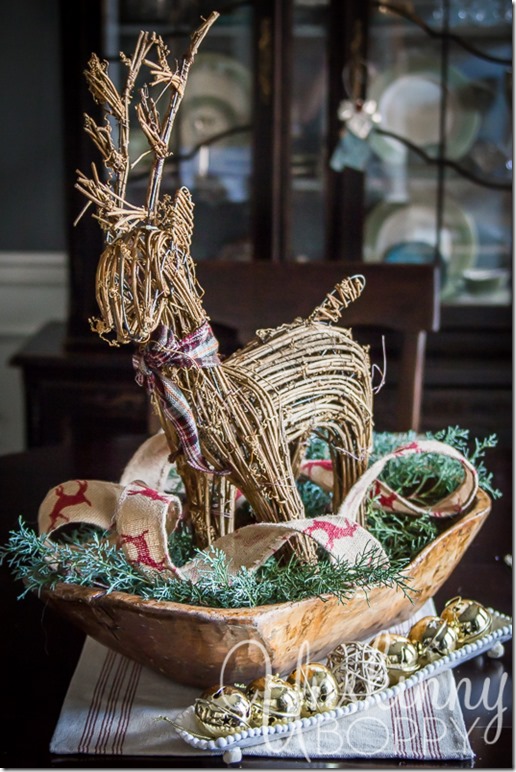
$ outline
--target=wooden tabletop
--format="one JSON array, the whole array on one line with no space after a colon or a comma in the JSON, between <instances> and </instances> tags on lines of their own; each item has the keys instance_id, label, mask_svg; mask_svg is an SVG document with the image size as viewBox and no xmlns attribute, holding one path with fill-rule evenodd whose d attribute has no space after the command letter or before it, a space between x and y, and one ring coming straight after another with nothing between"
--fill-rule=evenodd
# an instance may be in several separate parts
<instances>
[{"instance_id":1,"label":"wooden tabletop","mask_svg":"<svg viewBox=\"0 0 516 772\"><path fill-rule=\"evenodd\" d=\"M84 641L83 634L45 607L37 597L30 595L19 601L22 586L14 581L6 565L0 567L2 608L3 718L3 738L0 760L3 768L115 768L225 767L220 757L205 758L73 756L52 756L49 752L49 743ZM102 444L40 448L24 453L0 456L0 540L3 545L20 517L30 526L35 527L38 507L48 490L61 482L78 477L116 481L134 451L145 438L127 435ZM497 448L487 452L485 463L504 496L494 502L487 522L459 565L435 597L438 610L450 598L458 594L474 599L503 613L512 614L512 571L506 557L512 550L512 455L509 449ZM476 755L474 767L512 769L512 646L507 643L502 659L493 659L483 655L454 669L455 679L463 684L459 692L471 743ZM317 767L379 768L407 766L407 762L368 760L318 762ZM307 768L314 765L296 760L284 761L244 757L243 768ZM417 767L465 766L458 762L417 762Z\"/></svg>"}]
</instances>

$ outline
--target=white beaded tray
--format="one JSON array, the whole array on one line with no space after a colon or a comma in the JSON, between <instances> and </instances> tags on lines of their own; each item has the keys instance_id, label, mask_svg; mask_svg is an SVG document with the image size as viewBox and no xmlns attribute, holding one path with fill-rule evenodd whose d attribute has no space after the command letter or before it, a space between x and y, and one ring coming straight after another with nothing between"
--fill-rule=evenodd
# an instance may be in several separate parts
<instances>
[{"instance_id":1,"label":"white beaded tray","mask_svg":"<svg viewBox=\"0 0 516 772\"><path fill-rule=\"evenodd\" d=\"M268 727L251 728L227 737L213 738L202 736L194 712L194 705L190 706L175 719L174 724L176 731L183 740L197 749L223 752L236 747L241 748L259 744L293 732L305 731L333 720L366 710L372 706L390 699L405 690L438 674L447 669L455 667L466 661L492 649L497 644L502 643L512 638L512 619L492 609L488 609L492 615L492 627L490 632L473 643L467 644L449 654L423 667L404 681L383 690L365 699L356 701L339 708L285 724Z\"/></svg>"}]
</instances>

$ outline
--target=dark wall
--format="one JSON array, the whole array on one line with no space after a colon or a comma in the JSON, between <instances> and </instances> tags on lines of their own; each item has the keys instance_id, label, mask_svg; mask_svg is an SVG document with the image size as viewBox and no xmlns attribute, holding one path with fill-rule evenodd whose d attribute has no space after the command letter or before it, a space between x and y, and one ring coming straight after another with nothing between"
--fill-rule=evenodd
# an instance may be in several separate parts
<instances>
[{"instance_id":1,"label":"dark wall","mask_svg":"<svg viewBox=\"0 0 516 772\"><path fill-rule=\"evenodd\" d=\"M63 165L62 152L62 108L61 103L58 20L58 0L17 0L0 3L0 202L1 209L0 251L48 251L65 250Z\"/></svg>"}]
</instances>

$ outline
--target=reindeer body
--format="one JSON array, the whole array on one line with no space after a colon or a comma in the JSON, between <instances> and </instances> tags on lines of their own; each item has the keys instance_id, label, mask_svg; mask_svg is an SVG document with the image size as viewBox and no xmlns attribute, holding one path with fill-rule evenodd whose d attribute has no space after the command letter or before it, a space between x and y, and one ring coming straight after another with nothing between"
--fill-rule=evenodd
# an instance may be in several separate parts
<instances>
[{"instance_id":1,"label":"reindeer body","mask_svg":"<svg viewBox=\"0 0 516 772\"><path fill-rule=\"evenodd\" d=\"M235 493L238 488L250 503L258 519L283 522L305 515L295 483L307 438L316 428L326 432L335 469L334 502L336 507L366 465L372 434L371 374L368 351L353 340L350 331L333 326L343 309L360 294L364 281L357 277L343 280L310 316L272 330L258 331L255 338L225 361L220 363L190 253L194 211L189 191L182 187L172 202L168 196L159 197L159 187L174 118L181 100L196 49L218 14L212 14L192 37L190 49L173 72L168 64L168 49L157 35L141 34L133 58L122 57L129 70L125 89L120 95L107 74L107 65L93 55L86 74L94 98L107 104L106 111L120 124L118 147L113 144L109 120L103 128L87 118L86 129L101 152L110 178L103 184L94 166L92 179L80 173L77 186L97 208L97 217L107 233L105 248L99 262L96 285L101 318L90 322L101 337L114 330L117 344L131 342L140 345L135 360L138 381L147 387L185 484L190 512L200 546L232 529ZM145 207L135 207L127 201L129 108L134 84L142 66L148 66L162 95L164 83L171 96L163 117L146 86L135 111L154 157ZM155 46L158 62L145 58Z\"/></svg>"},{"instance_id":2,"label":"reindeer body","mask_svg":"<svg viewBox=\"0 0 516 772\"><path fill-rule=\"evenodd\" d=\"M370 435L358 432L358 426L371 426L371 398L367 365L359 345L349 356L349 336L347 332L318 323L307 324L301 322L285 330L272 331L265 342L257 338L217 367L193 373L179 369L170 374L187 397L194 413L203 453L216 470L230 469L227 479L199 472L183 462L178 466L187 490L193 493L189 501L189 511L202 543L207 542L231 529L234 490L219 491L229 482L244 494L260 520L279 522L304 517L304 508L296 486L297 469L302 458L301 451L310 434L317 429L325 431L334 458L335 474L334 500L336 508L367 463ZM341 372L328 374L327 359L342 357ZM268 348L273 344L277 362L270 363ZM212 499L218 507L218 517L213 524ZM172 431L161 416L169 438ZM312 353L307 356L304 349L308 344ZM343 356L340 351L344 346L347 353ZM172 437L171 445L178 447Z\"/></svg>"},{"instance_id":3,"label":"reindeer body","mask_svg":"<svg viewBox=\"0 0 516 772\"><path fill-rule=\"evenodd\" d=\"M359 345L351 342L349 332L318 322L300 320L285 328L268 331L266 338L259 336L221 365L230 379L239 389L247 419L255 407L256 397L269 408L264 416L259 411L253 423L254 432L248 442L247 454L255 460L237 484L261 519L287 520L306 516L295 484L306 443L311 433L322 429L328 440L336 471L333 495L334 506L338 507L345 494L366 466L371 439L370 432L359 431L359 427L373 427L368 359ZM256 444L269 455L275 472L270 477L255 450ZM272 423L279 453L270 444L270 427ZM271 347L276 361L271 363ZM339 365L336 371L330 361Z\"/></svg>"},{"instance_id":4,"label":"reindeer body","mask_svg":"<svg viewBox=\"0 0 516 772\"><path fill-rule=\"evenodd\" d=\"M305 442L317 428L327 435L335 467L334 503L337 507L366 464L372 433L372 403L370 365L367 350L353 340L350 331L330 325L343 307L360 293L363 286L359 278L343 281L340 303L333 299L333 310L328 313L325 302L306 319L299 319L275 329L258 331L254 339L224 361L207 366L163 365L161 373L177 387L188 403L198 434L202 454L216 474L191 466L181 455L181 443L173 424L164 413L162 399L152 399L172 450L179 454L178 467L189 495L188 505L199 542L204 545L233 527L233 502L237 488L243 493L259 519L278 523L304 516L304 508L295 483ZM193 225L193 206L188 189L179 189L168 213L168 231L163 233L161 262L161 296L155 298L152 308L161 308L160 321L177 345L208 323L189 250ZM98 267L103 275L115 269L120 280L120 248L105 251L104 259L112 268ZM113 314L110 321L125 318L131 330L142 310ZM135 275L130 266L144 262L143 254L128 250L133 262L125 266L124 275ZM141 343L141 357L155 341ZM126 243L143 243L130 234ZM121 298L135 294L121 292Z\"/></svg>"}]
</instances>

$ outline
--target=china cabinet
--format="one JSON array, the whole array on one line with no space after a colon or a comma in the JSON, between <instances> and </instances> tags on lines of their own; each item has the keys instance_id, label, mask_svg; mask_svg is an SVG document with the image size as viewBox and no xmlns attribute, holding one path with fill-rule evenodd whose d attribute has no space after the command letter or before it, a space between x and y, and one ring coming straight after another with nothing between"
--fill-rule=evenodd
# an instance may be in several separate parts
<instances>
[{"instance_id":1,"label":"china cabinet","mask_svg":"<svg viewBox=\"0 0 516 772\"><path fill-rule=\"evenodd\" d=\"M365 260L420 261L432 258L441 265L443 304L501 305L510 303L512 146L511 100L512 96L512 76L511 3L502 0L487 4L452 0L442 3L415 0L407 4L371 2L366 66L368 98L377 101L380 123L371 135L372 156L365 170L365 212L363 254Z\"/></svg>"},{"instance_id":2,"label":"china cabinet","mask_svg":"<svg viewBox=\"0 0 516 772\"><path fill-rule=\"evenodd\" d=\"M365 261L406 262L432 261L441 267L441 331L429 339L424 409L426 428L436 429L445 421L470 427L483 435L495 430L504 441L510 442L511 392L510 366L511 350L512 222L512 4L507 0L484 3L473 0L418 0L391 2L370 1L366 38L361 49L362 65L355 68L357 74L365 73L365 97L376 102L380 120L370 134L370 155L363 171L363 195L362 256Z\"/></svg>"},{"instance_id":3,"label":"china cabinet","mask_svg":"<svg viewBox=\"0 0 516 772\"><path fill-rule=\"evenodd\" d=\"M37 396L43 389L67 387L79 413L86 384L89 400L83 412L103 432L97 411L107 378L115 388L120 421L114 429L145 424L145 409L131 376L130 352L110 350L89 331L88 318L95 315L94 275L101 246L101 230L88 212L74 225L85 201L74 187L77 169L87 170L97 153L83 130L83 114L96 112L82 73L93 50L107 60L115 83L120 77L120 50L130 54L141 28L159 32L175 56L183 54L191 30L214 9L220 12L195 61L175 128L164 180L165 190L173 191L183 183L191 189L196 208L192 253L197 261L268 263L272 283L278 262L323 263L331 261L432 263L441 267L441 330L429 337L422 428L437 429L453 423L508 437L511 411L512 7L509 0L395 0L386 3L375 0L241 0L80 0L61 3L68 238L70 262L70 301L67 327L47 329L14 359L31 387L28 444L43 444L49 437L41 423L52 424ZM145 139L133 123L133 168L129 191L135 203L143 196L148 172ZM366 138L356 138L351 120L343 120L342 103L347 100L355 116L368 101L377 111ZM352 141L357 150L335 164L336 149ZM58 442L65 430L57 429L50 438ZM74 422L65 431L74 436Z\"/></svg>"}]
</instances>

